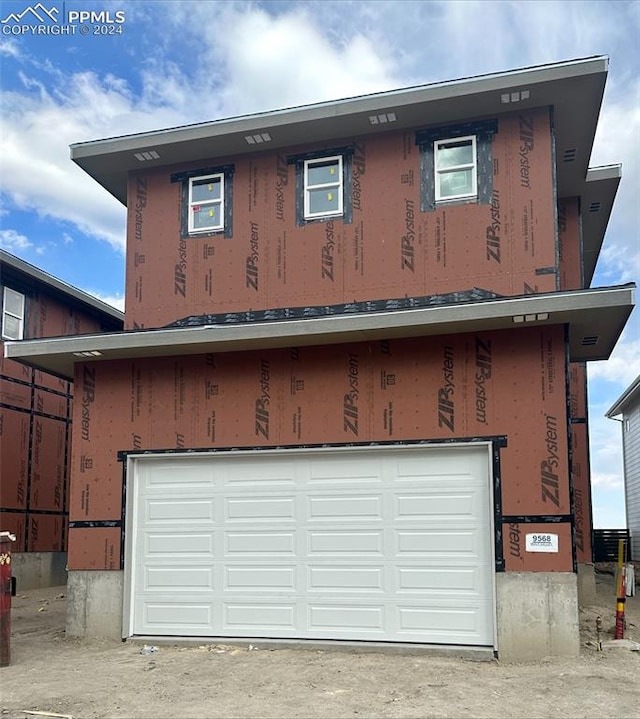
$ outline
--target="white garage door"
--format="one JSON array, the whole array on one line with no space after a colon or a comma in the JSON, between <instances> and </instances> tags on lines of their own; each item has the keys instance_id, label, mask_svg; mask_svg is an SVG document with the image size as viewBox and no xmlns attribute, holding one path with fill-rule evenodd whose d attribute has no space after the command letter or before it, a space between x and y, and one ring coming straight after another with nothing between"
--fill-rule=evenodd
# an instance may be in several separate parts
<instances>
[{"instance_id":1,"label":"white garage door","mask_svg":"<svg viewBox=\"0 0 640 719\"><path fill-rule=\"evenodd\" d=\"M128 558L131 563L129 629L131 635L367 640L492 646L494 642L493 578L487 446L334 449L317 451L256 452L141 458L134 461Z\"/></svg>"}]
</instances>

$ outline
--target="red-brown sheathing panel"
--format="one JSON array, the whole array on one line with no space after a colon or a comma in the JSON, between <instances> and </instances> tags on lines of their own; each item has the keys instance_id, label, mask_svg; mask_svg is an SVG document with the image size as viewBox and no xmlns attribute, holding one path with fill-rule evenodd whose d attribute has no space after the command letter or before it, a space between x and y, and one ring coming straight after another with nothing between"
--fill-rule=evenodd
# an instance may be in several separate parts
<instances>
[{"instance_id":1,"label":"red-brown sheathing panel","mask_svg":"<svg viewBox=\"0 0 640 719\"><path fill-rule=\"evenodd\" d=\"M48 337L95 333L101 331L101 326L99 321L84 311L60 301L45 293L36 292L29 293L27 301L27 318L25 336L29 338Z\"/></svg>"},{"instance_id":2,"label":"red-brown sheathing panel","mask_svg":"<svg viewBox=\"0 0 640 719\"><path fill-rule=\"evenodd\" d=\"M31 383L32 381L33 370L29 367L10 359L7 359L2 356L4 353L3 345L0 341L0 375L20 380L24 382Z\"/></svg>"},{"instance_id":3,"label":"red-brown sheathing panel","mask_svg":"<svg viewBox=\"0 0 640 719\"><path fill-rule=\"evenodd\" d=\"M233 162L226 159L132 174L129 189L128 245L126 295L126 327L159 327L191 315L289 307L330 305L355 301L438 294L480 288L508 296L557 290L557 255L549 111L544 108L501 116L492 146L493 168L493 204L468 203L438 207L433 213L420 211L420 156L414 133L390 132L371 137L343 141L339 144L353 146L353 218L349 225L342 220L295 225L295 167L287 164L287 155L332 147L292 148L287 153L271 153L235 158L233 182L233 236L193 237L185 240L180 237L181 182L171 183L169 174Z\"/></svg>"},{"instance_id":4,"label":"red-brown sheathing panel","mask_svg":"<svg viewBox=\"0 0 640 719\"><path fill-rule=\"evenodd\" d=\"M572 471L575 517L577 562L592 562L591 528L592 524L590 494L590 471L587 428L585 423L571 424L572 460Z\"/></svg>"},{"instance_id":5,"label":"red-brown sheathing panel","mask_svg":"<svg viewBox=\"0 0 640 719\"><path fill-rule=\"evenodd\" d=\"M30 417L28 413L4 408L0 410L0 433L1 491L1 509L26 509L27 505L28 460L29 446L29 433Z\"/></svg>"},{"instance_id":6,"label":"red-brown sheathing panel","mask_svg":"<svg viewBox=\"0 0 640 719\"><path fill-rule=\"evenodd\" d=\"M0 510L0 531L8 531L16 536L16 541L11 543L11 552L24 552L26 548L25 540L26 536L25 528L26 524L26 513L20 512L4 512Z\"/></svg>"},{"instance_id":7,"label":"red-brown sheathing panel","mask_svg":"<svg viewBox=\"0 0 640 719\"><path fill-rule=\"evenodd\" d=\"M63 526L66 520L62 515L38 514L31 513L27 515L28 529L27 551L32 552L40 552L63 551Z\"/></svg>"},{"instance_id":8,"label":"red-brown sheathing panel","mask_svg":"<svg viewBox=\"0 0 640 719\"><path fill-rule=\"evenodd\" d=\"M5 405L9 405L13 407L25 408L27 410L31 408L31 386L17 382L12 381L8 379L0 379L0 401Z\"/></svg>"},{"instance_id":9,"label":"red-brown sheathing panel","mask_svg":"<svg viewBox=\"0 0 640 719\"><path fill-rule=\"evenodd\" d=\"M30 509L62 512L66 509L63 505L64 491L66 422L36 415L33 420L32 451L30 492Z\"/></svg>"},{"instance_id":10,"label":"red-brown sheathing panel","mask_svg":"<svg viewBox=\"0 0 640 719\"><path fill-rule=\"evenodd\" d=\"M71 384L68 382L45 372L38 370L34 370L34 383L38 386L48 388L66 394L71 391Z\"/></svg>"},{"instance_id":11,"label":"red-brown sheathing panel","mask_svg":"<svg viewBox=\"0 0 640 719\"><path fill-rule=\"evenodd\" d=\"M71 435L67 430L68 400L72 387L69 382L0 356L0 402L23 410L0 409L0 509L20 509L24 512L2 512L2 527L19 535L13 551L60 551L66 549L65 545L68 495L65 487L71 456L69 444ZM100 322L88 313L35 289L27 294L27 316L25 336L29 338L100 332Z\"/></svg>"},{"instance_id":12,"label":"red-brown sheathing panel","mask_svg":"<svg viewBox=\"0 0 640 719\"><path fill-rule=\"evenodd\" d=\"M583 288L582 271L582 257L579 201L578 197L558 200L558 233L559 249L560 289L565 290L579 289Z\"/></svg>"},{"instance_id":13,"label":"red-brown sheathing panel","mask_svg":"<svg viewBox=\"0 0 640 719\"><path fill-rule=\"evenodd\" d=\"M572 531L570 523L503 523L502 528L504 547L505 567L507 571L551 572L549 571L568 572L573 572L572 547ZM526 534L553 534L558 535L558 553L526 551Z\"/></svg>"},{"instance_id":14,"label":"red-brown sheathing panel","mask_svg":"<svg viewBox=\"0 0 640 719\"><path fill-rule=\"evenodd\" d=\"M587 383L586 363L570 363L569 368L569 386L570 408L570 415L572 419L587 419L587 395L586 391Z\"/></svg>"},{"instance_id":15,"label":"red-brown sheathing panel","mask_svg":"<svg viewBox=\"0 0 640 719\"><path fill-rule=\"evenodd\" d=\"M89 570L116 570L120 568L120 552L121 532L119 528L69 528L69 534L68 569L81 568Z\"/></svg>"},{"instance_id":16,"label":"red-brown sheathing panel","mask_svg":"<svg viewBox=\"0 0 640 719\"><path fill-rule=\"evenodd\" d=\"M70 515L71 521L121 519L122 467L116 457L117 450L274 446L278 445L451 439L505 435L509 444L501 452L502 501L504 515L562 515L570 513L563 327L551 327L444 337L268 351L86 364L77 368ZM102 545L96 545L99 556L75 552L71 569L86 569L102 562Z\"/></svg>"}]
</instances>

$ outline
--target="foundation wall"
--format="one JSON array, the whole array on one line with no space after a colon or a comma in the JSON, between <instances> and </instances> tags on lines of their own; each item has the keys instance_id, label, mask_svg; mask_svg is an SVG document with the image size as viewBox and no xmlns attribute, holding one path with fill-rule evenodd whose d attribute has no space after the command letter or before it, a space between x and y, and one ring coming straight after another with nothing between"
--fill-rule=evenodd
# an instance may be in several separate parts
<instances>
[{"instance_id":1,"label":"foundation wall","mask_svg":"<svg viewBox=\"0 0 640 719\"><path fill-rule=\"evenodd\" d=\"M499 658L503 661L533 661L548 656L579 656L579 628L577 594L577 576L573 573L531 573L507 572L496 575L498 647Z\"/></svg>"},{"instance_id":2,"label":"foundation wall","mask_svg":"<svg viewBox=\"0 0 640 719\"><path fill-rule=\"evenodd\" d=\"M67 556L66 552L30 552L12 553L12 575L16 578L17 592L46 587L67 585L67 575L66 566Z\"/></svg>"}]
</instances>

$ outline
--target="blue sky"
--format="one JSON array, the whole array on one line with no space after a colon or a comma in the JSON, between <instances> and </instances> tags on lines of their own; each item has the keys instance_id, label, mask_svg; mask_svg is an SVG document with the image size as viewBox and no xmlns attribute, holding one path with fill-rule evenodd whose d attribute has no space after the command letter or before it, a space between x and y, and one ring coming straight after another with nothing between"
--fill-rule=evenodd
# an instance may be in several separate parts
<instances>
[{"instance_id":1,"label":"blue sky","mask_svg":"<svg viewBox=\"0 0 640 719\"><path fill-rule=\"evenodd\" d=\"M46 0L40 5L64 13L86 11L125 14L117 35L16 35L3 31L0 37L0 110L3 129L0 138L0 246L73 285L122 308L124 283L125 209L70 161L68 144L288 106L600 54L610 56L610 73L591 165L623 163L623 179L593 283L600 286L640 280L640 78L640 2L600 1L406 2L401 1L221 2L214 0L155 0L85 2ZM589 365L589 396L594 517L596 527L624 526L620 424L602 416L640 371L640 312L636 310L610 360ZM39 3L0 1L0 21Z\"/></svg>"}]
</instances>

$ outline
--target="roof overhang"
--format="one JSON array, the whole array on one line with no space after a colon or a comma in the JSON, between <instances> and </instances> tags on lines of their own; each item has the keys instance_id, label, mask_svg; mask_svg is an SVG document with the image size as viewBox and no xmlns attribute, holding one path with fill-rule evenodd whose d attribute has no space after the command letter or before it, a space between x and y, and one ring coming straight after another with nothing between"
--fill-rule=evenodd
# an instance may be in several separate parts
<instances>
[{"instance_id":1,"label":"roof overhang","mask_svg":"<svg viewBox=\"0 0 640 719\"><path fill-rule=\"evenodd\" d=\"M640 401L640 375L638 375L632 383L623 393L606 413L606 418L613 418L621 414L636 401Z\"/></svg>"},{"instance_id":2,"label":"roof overhang","mask_svg":"<svg viewBox=\"0 0 640 719\"><path fill-rule=\"evenodd\" d=\"M557 177L558 197L579 196L583 188L605 86L608 64L606 55L588 58L433 84L215 121L71 145L71 159L121 202L127 204L127 173L160 166L184 165L190 162L233 157L254 152L355 138L381 132L382 128L401 130L452 123L471 118L494 116L509 111L523 111L535 107L552 106L558 162ZM371 124L370 117L390 112L395 114L395 122L384 124ZM248 144L246 137L265 133L270 137L268 143ZM135 156L146 152L149 159L142 161Z\"/></svg>"},{"instance_id":3,"label":"roof overhang","mask_svg":"<svg viewBox=\"0 0 640 719\"><path fill-rule=\"evenodd\" d=\"M315 318L181 328L170 328L6 342L5 356L66 378L72 378L75 362L123 360L333 344L511 329L539 325L568 325L570 358L574 361L602 360L609 357L634 305L635 284L621 286L442 305L416 309L365 313Z\"/></svg>"},{"instance_id":4,"label":"roof overhang","mask_svg":"<svg viewBox=\"0 0 640 719\"><path fill-rule=\"evenodd\" d=\"M615 198L621 178L621 164L589 168L581 195L582 221L583 255L584 287L590 287L606 230L611 214Z\"/></svg>"},{"instance_id":5,"label":"roof overhang","mask_svg":"<svg viewBox=\"0 0 640 719\"><path fill-rule=\"evenodd\" d=\"M4 250L0 250L0 265L5 276L12 275L37 286L52 294L61 296L111 324L114 328L123 326L124 318L124 313L114 307L83 291L66 283Z\"/></svg>"}]
</instances>

